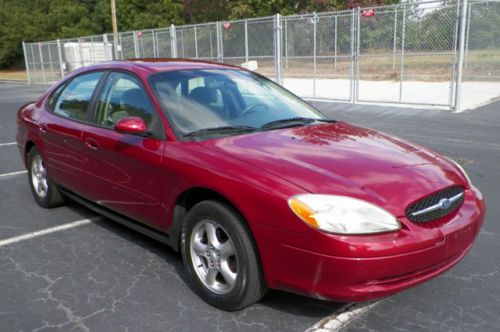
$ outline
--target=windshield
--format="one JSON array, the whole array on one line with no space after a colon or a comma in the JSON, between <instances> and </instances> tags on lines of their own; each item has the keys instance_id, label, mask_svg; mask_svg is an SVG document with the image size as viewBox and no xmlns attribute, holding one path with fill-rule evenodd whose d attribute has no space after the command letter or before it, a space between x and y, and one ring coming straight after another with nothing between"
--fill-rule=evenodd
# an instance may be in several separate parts
<instances>
[{"instance_id":1,"label":"windshield","mask_svg":"<svg viewBox=\"0 0 500 332\"><path fill-rule=\"evenodd\" d=\"M187 137L194 133L202 133L211 137L232 134L238 134L262 129L263 125L281 120L302 118L321 121L326 120L325 116L302 100L273 82L255 73L229 69L195 69L159 73L151 76L150 82L163 110L172 124L178 136Z\"/></svg>"}]
</instances>

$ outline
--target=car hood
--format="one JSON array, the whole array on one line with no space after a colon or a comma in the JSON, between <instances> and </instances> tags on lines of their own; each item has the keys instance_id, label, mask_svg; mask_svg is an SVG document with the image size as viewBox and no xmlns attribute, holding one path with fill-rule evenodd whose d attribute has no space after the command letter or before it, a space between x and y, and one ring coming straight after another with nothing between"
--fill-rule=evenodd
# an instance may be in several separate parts
<instances>
[{"instance_id":1,"label":"car hood","mask_svg":"<svg viewBox=\"0 0 500 332\"><path fill-rule=\"evenodd\" d=\"M363 199L383 207L396 216L402 216L406 207L416 200L442 188L456 184L465 185L465 180L452 163L436 153L422 147L382 133L343 122L330 124L309 125L285 129L273 130L209 140L199 143L207 148L215 150L285 179L307 191L314 193L343 195Z\"/></svg>"}]
</instances>

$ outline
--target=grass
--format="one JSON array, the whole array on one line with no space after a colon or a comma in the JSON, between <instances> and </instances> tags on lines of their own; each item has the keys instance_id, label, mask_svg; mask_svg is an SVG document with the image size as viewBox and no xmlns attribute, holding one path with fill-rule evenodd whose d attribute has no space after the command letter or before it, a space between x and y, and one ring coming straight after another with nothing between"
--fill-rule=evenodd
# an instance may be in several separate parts
<instances>
[{"instance_id":1,"label":"grass","mask_svg":"<svg viewBox=\"0 0 500 332\"><path fill-rule=\"evenodd\" d=\"M0 80L10 80L23 81L27 81L27 74L25 70L0 70Z\"/></svg>"}]
</instances>

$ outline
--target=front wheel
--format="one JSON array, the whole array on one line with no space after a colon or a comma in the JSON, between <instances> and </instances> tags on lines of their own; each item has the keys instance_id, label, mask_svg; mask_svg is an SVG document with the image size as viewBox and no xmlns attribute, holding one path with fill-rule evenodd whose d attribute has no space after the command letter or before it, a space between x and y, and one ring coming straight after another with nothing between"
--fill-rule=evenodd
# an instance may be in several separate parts
<instances>
[{"instance_id":1,"label":"front wheel","mask_svg":"<svg viewBox=\"0 0 500 332\"><path fill-rule=\"evenodd\" d=\"M218 308L231 311L241 309L259 300L265 293L266 289L256 251L245 222L239 214L230 207L225 204L213 201L204 201L194 206L187 214L182 233L182 252L184 262L193 280L197 293L208 303Z\"/></svg>"},{"instance_id":2,"label":"front wheel","mask_svg":"<svg viewBox=\"0 0 500 332\"><path fill-rule=\"evenodd\" d=\"M45 208L50 208L58 206L63 203L63 198L56 185L52 182L47 173L44 162L37 148L33 146L30 150L27 156L28 166L28 176L31 190L36 202L41 206Z\"/></svg>"}]
</instances>

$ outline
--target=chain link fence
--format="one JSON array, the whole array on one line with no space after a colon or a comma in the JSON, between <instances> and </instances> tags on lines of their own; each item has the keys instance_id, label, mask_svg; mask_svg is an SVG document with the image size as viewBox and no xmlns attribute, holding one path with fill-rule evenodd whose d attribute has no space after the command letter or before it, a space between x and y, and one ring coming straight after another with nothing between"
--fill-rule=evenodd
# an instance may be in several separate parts
<instances>
[{"instance_id":1,"label":"chain link fence","mask_svg":"<svg viewBox=\"0 0 500 332\"><path fill-rule=\"evenodd\" d=\"M441 106L456 111L466 108L460 106L461 99L473 98L478 94L497 89L500 96L500 1L461 0L412 3L321 13L286 16L277 15L250 19L180 26L118 33L116 42L110 34L34 43L23 43L26 66L29 83L49 83L57 81L75 69L94 63L120 59L141 58L190 58L214 61L246 67L269 77L302 97L352 102L409 104Z\"/></svg>"}]
</instances>

